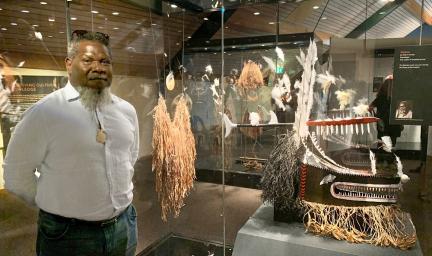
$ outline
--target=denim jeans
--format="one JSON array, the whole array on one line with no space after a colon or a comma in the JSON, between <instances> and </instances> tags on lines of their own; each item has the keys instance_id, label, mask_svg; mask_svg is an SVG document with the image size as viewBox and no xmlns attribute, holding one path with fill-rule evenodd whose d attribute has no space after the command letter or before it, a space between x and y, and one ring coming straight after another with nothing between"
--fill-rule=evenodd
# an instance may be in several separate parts
<instances>
[{"instance_id":1,"label":"denim jeans","mask_svg":"<svg viewBox=\"0 0 432 256\"><path fill-rule=\"evenodd\" d=\"M129 256L135 256L135 252L137 244L137 214L134 206L130 205L117 219L117 221L104 225L96 225L93 223L88 223L60 217L41 211L39 213L37 241L36 244L36 251L38 256Z\"/></svg>"}]
</instances>

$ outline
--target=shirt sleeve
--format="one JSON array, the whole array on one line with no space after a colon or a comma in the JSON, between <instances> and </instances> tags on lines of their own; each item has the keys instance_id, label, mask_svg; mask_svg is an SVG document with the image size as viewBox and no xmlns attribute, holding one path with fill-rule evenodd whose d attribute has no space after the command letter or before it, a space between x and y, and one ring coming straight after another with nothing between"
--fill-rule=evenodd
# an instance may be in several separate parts
<instances>
[{"instance_id":1,"label":"shirt sleeve","mask_svg":"<svg viewBox=\"0 0 432 256\"><path fill-rule=\"evenodd\" d=\"M45 134L43 117L40 110L37 106L34 106L25 112L22 119L15 128L13 132L9 143L7 149L5 160L3 166L4 168L5 188L23 199L30 204L34 204L36 192L37 178L35 170L40 167L46 153L47 144L48 144Z\"/></svg>"},{"instance_id":2,"label":"shirt sleeve","mask_svg":"<svg viewBox=\"0 0 432 256\"><path fill-rule=\"evenodd\" d=\"M132 166L134 166L138 158L139 152L139 124L137 116L136 111L134 111L134 117L133 115L134 121L135 130L134 135L134 142L131 149L131 161Z\"/></svg>"}]
</instances>

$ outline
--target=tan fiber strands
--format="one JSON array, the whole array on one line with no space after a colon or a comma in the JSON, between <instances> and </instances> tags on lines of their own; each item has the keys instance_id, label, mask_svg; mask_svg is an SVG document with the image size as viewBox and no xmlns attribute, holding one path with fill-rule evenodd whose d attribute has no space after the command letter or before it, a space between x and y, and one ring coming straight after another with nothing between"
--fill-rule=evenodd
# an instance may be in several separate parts
<instances>
[{"instance_id":1,"label":"tan fiber strands","mask_svg":"<svg viewBox=\"0 0 432 256\"><path fill-rule=\"evenodd\" d=\"M260 87L264 85L263 76L259 67L256 63L250 60L249 61L245 63L240 76L237 82L237 86L238 86L244 89L254 89Z\"/></svg>"},{"instance_id":2,"label":"tan fiber strands","mask_svg":"<svg viewBox=\"0 0 432 256\"><path fill-rule=\"evenodd\" d=\"M193 186L193 182L195 178L195 162L196 156L195 141L191 130L190 121L190 117L186 101L183 97L179 100L175 110L175 114L172 122L167 109L164 98L160 97L154 113L153 143L153 156L152 163L155 176L156 190L161 207L161 217L163 221L167 221L168 215L171 211L174 217L178 217L183 206L186 197Z\"/></svg>"},{"instance_id":3,"label":"tan fiber strands","mask_svg":"<svg viewBox=\"0 0 432 256\"><path fill-rule=\"evenodd\" d=\"M408 214L404 212L396 205L391 206L377 205L379 206L356 207L351 207L327 205L303 201L306 211L304 218L305 225L308 231L320 235L333 237L339 240L344 240L354 243L366 243L381 246L392 246L404 250L408 249L414 246L416 242L416 235L415 228Z\"/></svg>"}]
</instances>

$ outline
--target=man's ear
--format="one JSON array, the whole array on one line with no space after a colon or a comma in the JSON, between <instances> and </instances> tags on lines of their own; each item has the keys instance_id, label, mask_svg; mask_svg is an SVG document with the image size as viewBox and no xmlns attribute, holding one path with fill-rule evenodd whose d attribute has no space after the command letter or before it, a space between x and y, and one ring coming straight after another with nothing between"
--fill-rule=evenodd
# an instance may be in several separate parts
<instances>
[{"instance_id":1,"label":"man's ear","mask_svg":"<svg viewBox=\"0 0 432 256\"><path fill-rule=\"evenodd\" d=\"M65 58L65 63L66 69L69 75L71 69L72 63L72 59L68 57Z\"/></svg>"}]
</instances>

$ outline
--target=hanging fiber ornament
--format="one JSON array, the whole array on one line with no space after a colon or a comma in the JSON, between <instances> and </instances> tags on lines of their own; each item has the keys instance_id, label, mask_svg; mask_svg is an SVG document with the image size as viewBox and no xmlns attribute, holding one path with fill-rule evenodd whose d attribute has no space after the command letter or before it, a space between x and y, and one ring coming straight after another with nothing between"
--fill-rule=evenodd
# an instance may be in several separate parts
<instances>
[{"instance_id":1,"label":"hanging fiber ornament","mask_svg":"<svg viewBox=\"0 0 432 256\"><path fill-rule=\"evenodd\" d=\"M164 98L160 97L154 113L153 143L153 156L152 163L155 176L155 185L161 207L161 217L163 221L167 221L168 215L171 211L174 217L178 217L183 206L185 199L193 185L193 181L195 178L195 169L194 164L196 156L195 142L190 125L190 117L186 101L184 97L180 98L177 104L173 121L171 121Z\"/></svg>"},{"instance_id":2,"label":"hanging fiber ornament","mask_svg":"<svg viewBox=\"0 0 432 256\"><path fill-rule=\"evenodd\" d=\"M258 65L254 62L250 60L246 62L245 62L240 76L237 82L237 86L244 89L254 89L260 87L264 85L263 77L260 69Z\"/></svg>"}]
</instances>

